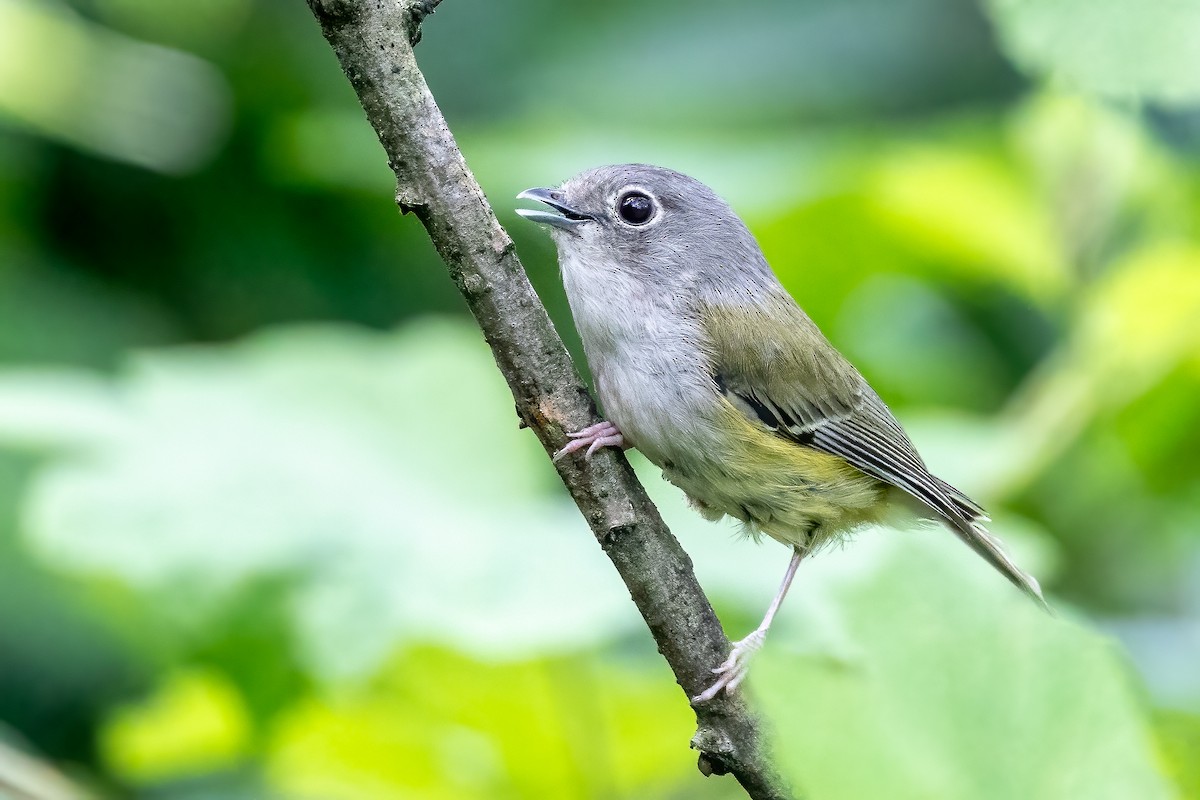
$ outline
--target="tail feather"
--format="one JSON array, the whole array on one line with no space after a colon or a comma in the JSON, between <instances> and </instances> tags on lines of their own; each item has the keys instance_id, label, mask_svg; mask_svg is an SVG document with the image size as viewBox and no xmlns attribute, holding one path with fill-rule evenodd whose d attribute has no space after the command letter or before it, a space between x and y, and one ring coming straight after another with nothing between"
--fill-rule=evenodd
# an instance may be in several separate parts
<instances>
[{"instance_id":1,"label":"tail feather","mask_svg":"<svg viewBox=\"0 0 1200 800\"><path fill-rule=\"evenodd\" d=\"M1035 578L1018 567L1006 551L1000 540L988 531L984 525L989 519L981 506L959 490L934 476L929 475L941 491L937 496L917 498L938 515L941 519L960 539L1048 613L1054 613L1044 598L1039 583Z\"/></svg>"},{"instance_id":2,"label":"tail feather","mask_svg":"<svg viewBox=\"0 0 1200 800\"><path fill-rule=\"evenodd\" d=\"M1039 605L1049 613L1054 613L1043 596L1039 583L1033 576L1019 568L1007 553L999 539L990 533L977 517L973 519L947 519L952 529L964 542Z\"/></svg>"},{"instance_id":3,"label":"tail feather","mask_svg":"<svg viewBox=\"0 0 1200 800\"><path fill-rule=\"evenodd\" d=\"M987 520L985 509L958 489L937 477L930 475L967 521L972 521L980 519Z\"/></svg>"}]
</instances>

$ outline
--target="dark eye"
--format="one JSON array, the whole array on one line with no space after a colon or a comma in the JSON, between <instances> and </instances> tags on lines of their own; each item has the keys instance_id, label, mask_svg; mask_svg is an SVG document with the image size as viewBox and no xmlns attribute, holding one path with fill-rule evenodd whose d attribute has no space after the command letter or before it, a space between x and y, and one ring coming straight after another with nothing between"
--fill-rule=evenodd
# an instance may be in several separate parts
<instances>
[{"instance_id":1,"label":"dark eye","mask_svg":"<svg viewBox=\"0 0 1200 800\"><path fill-rule=\"evenodd\" d=\"M641 225L650 220L654 213L654 204L650 197L641 192L634 191L624 194L618 201L618 213L623 220L632 225Z\"/></svg>"}]
</instances>

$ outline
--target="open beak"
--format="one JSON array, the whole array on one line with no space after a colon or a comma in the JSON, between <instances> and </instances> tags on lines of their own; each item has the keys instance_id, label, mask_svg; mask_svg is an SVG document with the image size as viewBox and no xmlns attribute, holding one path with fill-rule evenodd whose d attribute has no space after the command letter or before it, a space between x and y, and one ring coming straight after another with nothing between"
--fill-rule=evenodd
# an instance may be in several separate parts
<instances>
[{"instance_id":1,"label":"open beak","mask_svg":"<svg viewBox=\"0 0 1200 800\"><path fill-rule=\"evenodd\" d=\"M571 230L584 223L593 219L593 217L575 209L563 202L563 194L559 191L546 188L530 188L517 195L517 199L529 199L538 201L550 207L552 211L537 209L515 209L519 215L531 221L565 230Z\"/></svg>"}]
</instances>

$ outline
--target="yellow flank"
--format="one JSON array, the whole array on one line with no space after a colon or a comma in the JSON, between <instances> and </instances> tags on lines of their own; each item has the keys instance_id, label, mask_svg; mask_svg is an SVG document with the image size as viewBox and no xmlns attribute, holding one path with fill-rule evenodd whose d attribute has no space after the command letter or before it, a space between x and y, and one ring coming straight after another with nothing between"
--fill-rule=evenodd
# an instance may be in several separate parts
<instances>
[{"instance_id":1,"label":"yellow flank","mask_svg":"<svg viewBox=\"0 0 1200 800\"><path fill-rule=\"evenodd\" d=\"M704 516L715 520L726 514L745 523L752 536L762 532L781 542L813 551L835 540L857 526L878 521L886 511L887 487L842 459L780 437L757 421L751 420L722 398L721 417L714 424L721 431L719 448L686 465L664 464L664 477L685 491Z\"/></svg>"}]
</instances>

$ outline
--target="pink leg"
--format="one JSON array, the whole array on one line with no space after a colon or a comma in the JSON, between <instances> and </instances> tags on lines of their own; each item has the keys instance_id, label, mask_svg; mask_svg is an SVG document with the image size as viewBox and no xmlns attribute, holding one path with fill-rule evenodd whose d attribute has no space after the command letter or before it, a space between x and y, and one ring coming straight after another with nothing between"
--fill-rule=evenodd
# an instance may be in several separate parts
<instances>
[{"instance_id":1,"label":"pink leg","mask_svg":"<svg viewBox=\"0 0 1200 800\"><path fill-rule=\"evenodd\" d=\"M566 434L571 441L553 455L553 460L558 461L563 457L586 447L585 459L590 459L594 452L603 447L619 447L623 449L626 447L622 434L615 424L606 421L602 421L576 432Z\"/></svg>"},{"instance_id":2,"label":"pink leg","mask_svg":"<svg viewBox=\"0 0 1200 800\"><path fill-rule=\"evenodd\" d=\"M767 612L757 629L743 639L733 644L729 657L719 666L712 670L719 676L716 682L706 690L692 699L693 703L701 703L713 699L721 690L732 691L744 680L748 672L750 658L761 648L767 632L789 589L803 555L803 551L795 547L793 555L780 587Z\"/></svg>"}]
</instances>

